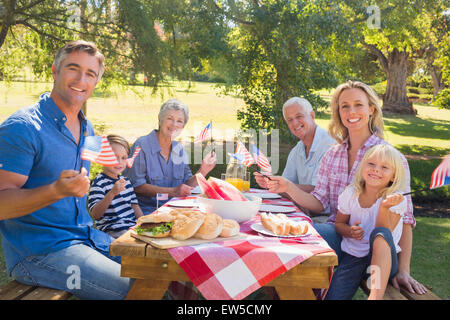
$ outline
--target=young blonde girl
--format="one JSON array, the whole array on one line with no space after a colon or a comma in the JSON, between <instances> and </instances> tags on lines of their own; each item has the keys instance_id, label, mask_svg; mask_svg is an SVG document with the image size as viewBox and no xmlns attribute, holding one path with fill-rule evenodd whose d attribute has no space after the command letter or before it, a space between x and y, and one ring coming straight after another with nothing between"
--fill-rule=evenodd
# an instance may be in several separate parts
<instances>
[{"instance_id":1,"label":"young blonde girl","mask_svg":"<svg viewBox=\"0 0 450 320\"><path fill-rule=\"evenodd\" d=\"M352 299L362 279L368 276L366 272L370 269L371 291L368 299L382 299L389 279L393 278L398 270L398 260L397 255L401 250L399 243L402 233L403 222L402 218L407 209L405 198L401 194L406 189L406 177L401 155L396 149L387 144L380 144L369 149L364 156L357 170L352 184L347 187L339 197L338 202L338 210L335 225L336 230L342 237L341 248L343 253L340 263L333 277L326 299ZM376 241L385 241L390 246L373 246Z\"/></svg>"}]
</instances>

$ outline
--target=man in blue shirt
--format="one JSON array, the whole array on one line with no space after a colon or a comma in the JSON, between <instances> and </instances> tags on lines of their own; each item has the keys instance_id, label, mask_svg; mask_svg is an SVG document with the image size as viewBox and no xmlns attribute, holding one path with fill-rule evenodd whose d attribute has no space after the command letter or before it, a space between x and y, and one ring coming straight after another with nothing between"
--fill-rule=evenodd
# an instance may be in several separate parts
<instances>
[{"instance_id":1,"label":"man in blue shirt","mask_svg":"<svg viewBox=\"0 0 450 320\"><path fill-rule=\"evenodd\" d=\"M90 97L104 71L104 58L93 43L82 41L73 41L61 48L56 55L52 68L54 86L51 93L41 95L39 102L34 105L16 112L0 125L0 230L6 265L8 273L21 283L54 288L70 292L83 299L121 299L125 297L132 283L131 279L120 277L120 265L118 257L109 256L110 237L105 233L93 228L92 220L86 208L86 196L90 183L87 176L90 166L89 162L81 160L81 148L86 136L94 135L92 124L86 119L81 111L82 104Z\"/></svg>"}]
</instances>

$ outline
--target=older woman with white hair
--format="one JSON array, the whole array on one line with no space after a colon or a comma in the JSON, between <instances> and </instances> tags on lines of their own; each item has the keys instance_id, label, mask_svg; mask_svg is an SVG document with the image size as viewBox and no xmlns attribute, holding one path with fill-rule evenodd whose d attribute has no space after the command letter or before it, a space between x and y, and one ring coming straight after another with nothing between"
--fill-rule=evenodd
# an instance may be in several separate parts
<instances>
[{"instance_id":1,"label":"older woman with white hair","mask_svg":"<svg viewBox=\"0 0 450 320\"><path fill-rule=\"evenodd\" d=\"M131 155L137 147L141 147L141 151L136 158L132 167L124 173L130 180L133 186L138 199L139 204L144 214L151 214L156 208L156 194L166 194L170 197L180 197L189 195L192 188L197 185L196 177L192 175L191 169L188 164L189 157L180 143L174 140L181 132L185 126L189 118L189 111L187 105L175 99L170 99L162 105L158 116L159 124L159 128L145 136L139 137L133 145ZM199 172L206 176L214 167L216 163L216 158L214 153L210 153L203 160L200 167Z\"/></svg>"}]
</instances>

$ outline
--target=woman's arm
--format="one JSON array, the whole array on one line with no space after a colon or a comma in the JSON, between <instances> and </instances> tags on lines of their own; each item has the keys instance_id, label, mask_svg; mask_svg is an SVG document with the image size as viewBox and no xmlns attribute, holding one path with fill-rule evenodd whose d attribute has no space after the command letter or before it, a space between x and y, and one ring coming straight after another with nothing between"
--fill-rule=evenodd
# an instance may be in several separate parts
<instances>
[{"instance_id":1,"label":"woman's arm","mask_svg":"<svg viewBox=\"0 0 450 320\"><path fill-rule=\"evenodd\" d=\"M320 201L308 192L306 192L299 188L295 184L288 180L280 176L271 176L271 180L267 180L266 182L270 192L281 193L286 192L290 197L293 201L302 207L313 212L319 213L324 211L324 207Z\"/></svg>"}]
</instances>

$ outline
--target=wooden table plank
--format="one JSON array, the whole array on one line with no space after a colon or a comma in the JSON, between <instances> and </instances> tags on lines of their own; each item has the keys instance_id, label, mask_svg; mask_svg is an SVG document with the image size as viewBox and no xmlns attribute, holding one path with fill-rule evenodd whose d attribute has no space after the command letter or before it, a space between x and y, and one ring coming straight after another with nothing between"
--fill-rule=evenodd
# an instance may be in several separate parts
<instances>
[{"instance_id":1,"label":"wooden table plank","mask_svg":"<svg viewBox=\"0 0 450 320\"><path fill-rule=\"evenodd\" d=\"M126 300L159 300L162 298L170 283L170 281L166 281L151 279L136 279L133 284L132 288L130 290L127 295Z\"/></svg>"},{"instance_id":2,"label":"wooden table plank","mask_svg":"<svg viewBox=\"0 0 450 320\"><path fill-rule=\"evenodd\" d=\"M117 239L111 243L110 248L110 255L115 256L129 256L144 257L146 254L146 249L148 245L144 242L140 241L130 236L131 231L127 231L127 232Z\"/></svg>"}]
</instances>

